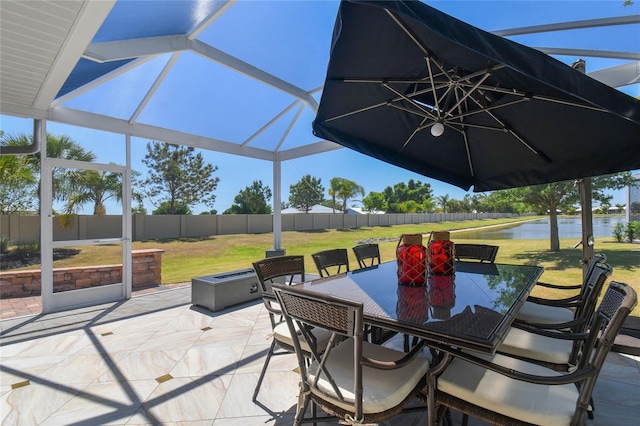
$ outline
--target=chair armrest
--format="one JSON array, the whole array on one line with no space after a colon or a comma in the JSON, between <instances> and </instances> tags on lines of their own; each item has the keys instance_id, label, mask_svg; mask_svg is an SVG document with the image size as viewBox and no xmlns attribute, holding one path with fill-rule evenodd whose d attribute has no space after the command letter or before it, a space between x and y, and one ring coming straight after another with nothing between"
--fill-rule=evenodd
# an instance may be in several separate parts
<instances>
[{"instance_id":1,"label":"chair armrest","mask_svg":"<svg viewBox=\"0 0 640 426\"><path fill-rule=\"evenodd\" d=\"M273 293L262 293L263 302L266 308L271 314L281 316L283 315L282 310L278 307L280 306L277 299ZM277 306L278 308L274 307Z\"/></svg>"},{"instance_id":2,"label":"chair armrest","mask_svg":"<svg viewBox=\"0 0 640 426\"><path fill-rule=\"evenodd\" d=\"M558 299L549 299L541 298L533 296L529 296L526 300L533 303L550 306L559 307L566 307L568 308L577 306L579 304L580 296L579 294L573 296L568 298Z\"/></svg>"},{"instance_id":3,"label":"chair armrest","mask_svg":"<svg viewBox=\"0 0 640 426\"><path fill-rule=\"evenodd\" d=\"M579 319L563 323L551 324L530 323L514 320L512 326L529 332L548 337L569 340L586 340L588 336L588 333L576 333L561 331L562 330L569 329L577 325L581 325L584 321L583 319Z\"/></svg>"},{"instance_id":4,"label":"chair armrest","mask_svg":"<svg viewBox=\"0 0 640 426\"><path fill-rule=\"evenodd\" d=\"M572 296L559 299L549 299L541 297L531 296L527 297L527 301L530 302L537 303L541 305L558 306L560 307L573 306L577 305L580 300L580 294L575 294Z\"/></svg>"},{"instance_id":5,"label":"chair armrest","mask_svg":"<svg viewBox=\"0 0 640 426\"><path fill-rule=\"evenodd\" d=\"M367 366L383 370L391 370L403 367L415 359L418 354L422 351L426 344L425 340L420 340L418 344L409 352L401 358L397 360L393 361L383 361L370 358L362 356L362 363Z\"/></svg>"},{"instance_id":6,"label":"chair armrest","mask_svg":"<svg viewBox=\"0 0 640 426\"><path fill-rule=\"evenodd\" d=\"M578 369L570 373L548 376L543 376L526 373L502 366L482 358L477 357L470 353L461 351L461 350L438 344L429 344L446 353L452 357L456 357L489 370L493 371L513 379L532 383L550 385L559 385L579 382L591 376L597 372L593 366L589 365L583 368Z\"/></svg>"},{"instance_id":7,"label":"chair armrest","mask_svg":"<svg viewBox=\"0 0 640 426\"><path fill-rule=\"evenodd\" d=\"M582 284L574 285L561 285L549 283L539 281L535 284L544 287L556 289L561 290L578 290L582 288Z\"/></svg>"}]
</instances>

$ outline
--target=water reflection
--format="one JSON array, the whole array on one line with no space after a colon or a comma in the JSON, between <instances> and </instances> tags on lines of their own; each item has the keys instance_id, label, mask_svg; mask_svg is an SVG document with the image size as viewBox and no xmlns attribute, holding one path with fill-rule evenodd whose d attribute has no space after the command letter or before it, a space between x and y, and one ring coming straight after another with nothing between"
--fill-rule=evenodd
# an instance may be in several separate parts
<instances>
[{"instance_id":1,"label":"water reflection","mask_svg":"<svg viewBox=\"0 0 640 426\"><path fill-rule=\"evenodd\" d=\"M456 238L491 240L504 239L515 239L519 240L536 239L549 239L549 218L496 228L492 228L460 232L455 234ZM597 217L593 218L593 224L594 236L597 238L607 238L612 236L614 226L618 223L626 223L625 216L611 216L609 217ZM558 219L559 237L562 239L566 238L580 240L581 238L581 221L580 217L563 217Z\"/></svg>"}]
</instances>

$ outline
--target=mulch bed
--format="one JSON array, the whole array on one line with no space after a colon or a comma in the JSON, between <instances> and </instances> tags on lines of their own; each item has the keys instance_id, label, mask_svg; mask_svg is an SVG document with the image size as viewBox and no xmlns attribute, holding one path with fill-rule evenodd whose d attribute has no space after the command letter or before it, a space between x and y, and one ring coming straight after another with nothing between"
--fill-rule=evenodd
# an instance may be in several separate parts
<instances>
[{"instance_id":1,"label":"mulch bed","mask_svg":"<svg viewBox=\"0 0 640 426\"><path fill-rule=\"evenodd\" d=\"M0 271L4 271L31 266L40 264L40 252L18 252L10 251L6 253L0 253ZM54 261L68 258L76 255L80 253L80 249L53 248L53 259Z\"/></svg>"}]
</instances>

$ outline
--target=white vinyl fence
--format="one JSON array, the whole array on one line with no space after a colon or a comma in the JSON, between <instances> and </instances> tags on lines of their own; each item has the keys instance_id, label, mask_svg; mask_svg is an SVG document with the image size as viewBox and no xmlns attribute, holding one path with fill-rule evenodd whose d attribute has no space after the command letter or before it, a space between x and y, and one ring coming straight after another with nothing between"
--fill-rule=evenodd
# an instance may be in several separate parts
<instances>
[{"instance_id":1,"label":"white vinyl fence","mask_svg":"<svg viewBox=\"0 0 640 426\"><path fill-rule=\"evenodd\" d=\"M269 233L273 231L273 215L153 215L133 214L133 241L234 234L248 234ZM368 227L450 221L513 217L513 214L504 213L388 214L357 214L327 213L307 214L282 214L282 231L304 231L330 229ZM53 217L54 240L59 241L72 240L121 238L121 217L117 215L96 216L88 215L70 216L67 226L62 227L59 218ZM40 216L0 215L0 233L6 235L12 245L27 244L39 241Z\"/></svg>"}]
</instances>

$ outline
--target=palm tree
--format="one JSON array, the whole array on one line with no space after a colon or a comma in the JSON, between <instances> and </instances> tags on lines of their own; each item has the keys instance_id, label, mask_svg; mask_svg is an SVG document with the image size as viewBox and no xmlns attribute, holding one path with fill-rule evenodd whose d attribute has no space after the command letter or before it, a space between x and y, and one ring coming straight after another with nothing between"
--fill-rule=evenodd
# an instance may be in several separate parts
<instances>
[{"instance_id":1,"label":"palm tree","mask_svg":"<svg viewBox=\"0 0 640 426\"><path fill-rule=\"evenodd\" d=\"M74 141L69 136L63 135L59 136L47 134L47 157L52 158L91 162L95 160L95 154L90 151L86 151L81 145ZM86 172L82 170L60 168L56 168L53 172L53 196L54 200L64 200L72 196L75 191L79 190L78 186L83 179L81 175ZM36 154L38 165L39 167L40 154Z\"/></svg>"},{"instance_id":2,"label":"palm tree","mask_svg":"<svg viewBox=\"0 0 640 426\"><path fill-rule=\"evenodd\" d=\"M334 195L341 199L343 203L343 211L346 215L348 207L347 202L349 198L352 198L358 195L365 196L365 191L363 187L355 182L347 179L341 178L341 183L338 192Z\"/></svg>"},{"instance_id":3,"label":"palm tree","mask_svg":"<svg viewBox=\"0 0 640 426\"><path fill-rule=\"evenodd\" d=\"M122 179L120 174L102 171L84 170L74 176L74 183L75 189L69 194L65 207L65 214L71 214L75 213L84 205L90 202L94 204L93 215L102 216L106 214L105 201L110 199L114 199L119 202L122 200Z\"/></svg>"},{"instance_id":4,"label":"palm tree","mask_svg":"<svg viewBox=\"0 0 640 426\"><path fill-rule=\"evenodd\" d=\"M53 158L72 160L91 162L95 159L95 155L90 151L86 151L81 145L74 141L69 136L63 135L59 136L47 133L46 151L48 157ZM55 200L63 200L72 192L77 173L82 172L76 170L61 168L56 168L53 172L53 192ZM15 135L2 135L2 144L9 146L14 146L29 145L33 143L33 135L29 135L22 133ZM40 171L41 153L38 153L27 156L33 179L37 179ZM38 197L40 193L40 189L38 189Z\"/></svg>"},{"instance_id":5,"label":"palm tree","mask_svg":"<svg viewBox=\"0 0 640 426\"><path fill-rule=\"evenodd\" d=\"M429 213L434 211L436 207L436 200L432 197L425 197L423 200L422 204L422 208L424 212Z\"/></svg>"},{"instance_id":6,"label":"palm tree","mask_svg":"<svg viewBox=\"0 0 640 426\"><path fill-rule=\"evenodd\" d=\"M444 195L436 197L436 202L442 207L443 211L443 213L446 213L446 208L449 202L449 195L447 194Z\"/></svg>"},{"instance_id":7,"label":"palm tree","mask_svg":"<svg viewBox=\"0 0 640 426\"><path fill-rule=\"evenodd\" d=\"M330 179L330 187L328 191L329 194L332 198L332 203L333 213L335 213L336 207L336 201L337 195L340 191L342 184L343 178L335 177Z\"/></svg>"},{"instance_id":8,"label":"palm tree","mask_svg":"<svg viewBox=\"0 0 640 426\"><path fill-rule=\"evenodd\" d=\"M3 155L0 158L0 214L17 213L33 210L35 205L35 198L37 186L37 179L27 156Z\"/></svg>"}]
</instances>

